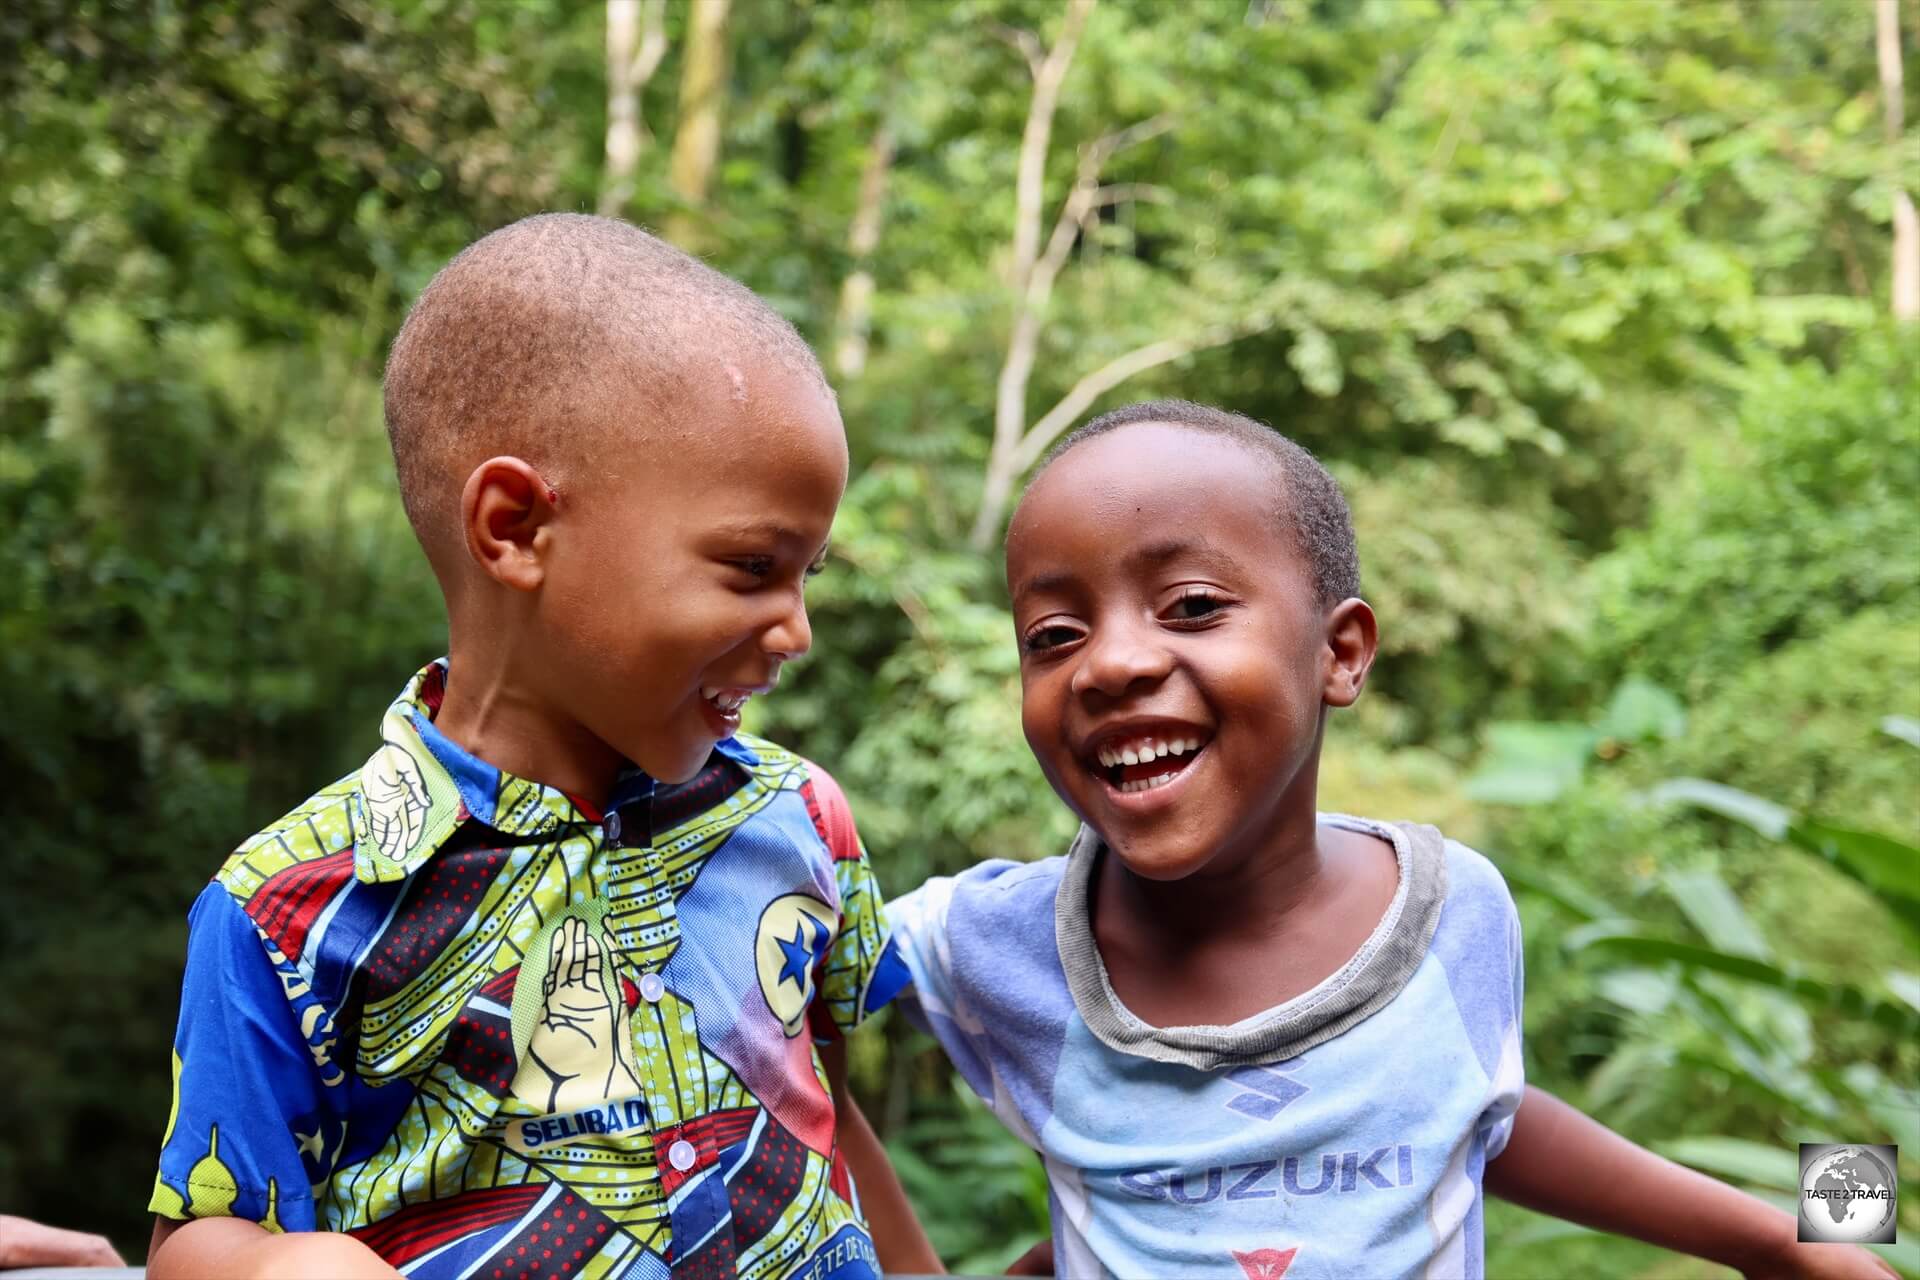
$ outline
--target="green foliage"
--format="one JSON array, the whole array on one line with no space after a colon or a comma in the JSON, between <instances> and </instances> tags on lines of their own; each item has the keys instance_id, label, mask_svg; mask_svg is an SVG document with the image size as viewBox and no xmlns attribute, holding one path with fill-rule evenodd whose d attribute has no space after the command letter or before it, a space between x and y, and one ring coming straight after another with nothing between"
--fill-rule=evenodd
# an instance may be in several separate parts
<instances>
[{"instance_id":1,"label":"green foliage","mask_svg":"<svg viewBox=\"0 0 1920 1280\"><path fill-rule=\"evenodd\" d=\"M1649 1072L1682 1068L1713 1077L1734 1105L1759 1105L1808 1132L1887 1134L1898 1145L1920 1139L1920 1095L1906 1085L1920 1030L1920 982L1901 969L1872 974L1872 948L1853 948L1846 968L1814 974L1787 956L1755 923L1716 871L1699 867L1664 871L1661 884L1700 941L1674 936L1536 873L1517 878L1581 924L1561 938L1566 950L1600 962L1592 979L1597 996L1625 1014L1617 1039L1586 1080L1588 1100L1631 1127L1674 1098L1666 1076L1647 1089ZM1916 950L1914 871L1920 870L1920 842L1847 829L1719 784L1681 778L1656 789L1655 803L1691 805L1751 827L1769 840L1782 841L1868 887L1896 937L1895 954L1909 961ZM1777 1148L1722 1134L1671 1139L1654 1144L1673 1158L1764 1192L1797 1186L1784 1132L1774 1129ZM1834 1053L1827 1027L1847 1025L1857 1057ZM1920 1269L1920 1251L1882 1251L1910 1272ZM1855 937L1876 922L1859 920Z\"/></svg>"},{"instance_id":2,"label":"green foliage","mask_svg":"<svg viewBox=\"0 0 1920 1280\"><path fill-rule=\"evenodd\" d=\"M1746 375L1734 431L1700 442L1701 457L1682 482L1673 486L1646 531L1628 537L1597 574L1602 661L1644 672L1696 701L1722 688L1756 659L1877 606L1893 607L1895 621L1910 619L1920 604L1915 588L1913 496L1920 491L1920 365L1911 334L1878 333L1850 346L1831 370L1818 361L1757 361Z\"/></svg>"},{"instance_id":3,"label":"green foliage","mask_svg":"<svg viewBox=\"0 0 1920 1280\"><path fill-rule=\"evenodd\" d=\"M1920 169L1920 141L1881 142L1869 17L1855 5L1264 0L1228 6L1101 0L1064 85L1043 186L1049 227L1085 147L1146 120L1166 129L1111 156L1045 312L1026 409L1035 419L1090 370L1146 343L1227 329L1239 337L1136 376L1092 407L1170 393L1256 413L1313 448L1347 484L1385 645L1367 700L1334 723L1321 778L1325 802L1486 838L1526 893L1532 1074L1707 1166L1738 1175L1801 1124L1890 1132L1919 1061L1874 1018L1914 1002L1916 962L1879 899L1898 884L1897 850L1847 833L1920 831L1920 773L1875 726L1920 723L1920 585L1910 506L1920 481L1920 377L1911 336L1878 330L1892 183ZM407 300L457 247L513 216L596 202L605 114L600 6L443 0L148 4L30 0L0 10L0 290L0 553L14 570L0 608L8 905L0 926L0 1066L37 1118L0 1149L0 1205L112 1232L134 1254L164 1099L184 906L228 847L359 757L381 705L444 642L436 594L397 508L378 422L378 367ZM733 73L718 186L699 214L704 250L832 350L843 284L858 264L875 285L866 367L836 378L856 463L830 566L811 597L817 645L754 724L824 762L846 785L889 891L988 857L1056 852L1073 828L1021 741L1017 666L997 561L968 550L1013 308L1006 273L1029 83L1015 30L1052 40L1061 12L1050 0L871 5L735 0ZM855 1048L855 1077L950 1261L993 1269L1045 1228L1040 1173L917 1041L891 1025ZM1625 1274L1668 1263L1615 1241L1534 1230L1494 1210L1495 1274ZM1637 802L1678 776L1738 785L1790 811L1845 819L1795 828L1830 859L1796 855L1736 822ZM669 5L667 56L639 104L650 134L624 213L649 226L686 212L666 181L686 10ZM858 263L847 232L878 134L891 140L878 247ZM1673 962L1676 946L1783 976L1772 986ZM1831 979L1873 1003L1798 1000Z\"/></svg>"},{"instance_id":4,"label":"green foliage","mask_svg":"<svg viewBox=\"0 0 1920 1280\"><path fill-rule=\"evenodd\" d=\"M1491 722L1486 727L1487 750L1481 769L1464 784L1469 797L1497 804L1528 805L1549 803L1580 782L1590 761L1613 758L1634 745L1675 740L1687 729L1684 709L1671 693L1644 678L1630 677L1620 684L1602 715L1592 723L1548 722Z\"/></svg>"},{"instance_id":5,"label":"green foliage","mask_svg":"<svg viewBox=\"0 0 1920 1280\"><path fill-rule=\"evenodd\" d=\"M957 1077L952 1077L948 1099L929 1098L918 1116L888 1143L888 1153L937 1251L953 1272L965 1275L998 1275L1028 1247L1049 1235L1048 1190L1044 1169L1036 1154L1011 1137ZM919 1037L918 1049L934 1048L925 1037Z\"/></svg>"}]
</instances>

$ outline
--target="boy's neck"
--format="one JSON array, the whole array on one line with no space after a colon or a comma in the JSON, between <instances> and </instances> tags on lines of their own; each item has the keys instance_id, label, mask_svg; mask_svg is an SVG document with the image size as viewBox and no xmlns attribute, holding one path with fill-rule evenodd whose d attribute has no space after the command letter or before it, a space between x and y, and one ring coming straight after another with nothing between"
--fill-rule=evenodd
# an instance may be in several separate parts
<instances>
[{"instance_id":1,"label":"boy's neck","mask_svg":"<svg viewBox=\"0 0 1920 1280\"><path fill-rule=\"evenodd\" d=\"M1398 885L1394 850L1374 836L1319 825L1314 802L1313 769L1308 768L1296 795L1283 796L1276 813L1245 849L1223 849L1197 873L1171 881L1151 881L1128 870L1118 856L1103 857L1091 895L1093 933L1116 994L1133 1014L1153 1025L1230 1025L1275 1007L1313 988L1348 962L1384 917Z\"/></svg>"},{"instance_id":2,"label":"boy's neck","mask_svg":"<svg viewBox=\"0 0 1920 1280\"><path fill-rule=\"evenodd\" d=\"M1311 793L1304 804L1282 804L1282 813L1244 850L1224 850L1202 870L1176 880L1152 880L1134 874L1117 855L1104 858L1093 900L1103 936L1110 929L1152 946L1179 948L1197 942L1219 941L1237 935L1272 935L1287 917L1318 899L1325 873Z\"/></svg>"},{"instance_id":3,"label":"boy's neck","mask_svg":"<svg viewBox=\"0 0 1920 1280\"><path fill-rule=\"evenodd\" d=\"M466 651L457 644L450 645L449 672L442 704L433 721L436 729L467 752L508 774L554 788L597 809L603 807L625 762L618 752L558 711L500 662L490 662L488 653Z\"/></svg>"}]
</instances>

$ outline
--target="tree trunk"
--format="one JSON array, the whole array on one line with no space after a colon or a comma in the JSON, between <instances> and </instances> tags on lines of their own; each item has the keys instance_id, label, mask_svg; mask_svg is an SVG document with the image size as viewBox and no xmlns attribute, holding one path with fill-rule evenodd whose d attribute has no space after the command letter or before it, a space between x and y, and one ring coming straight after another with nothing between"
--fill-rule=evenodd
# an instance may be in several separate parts
<instances>
[{"instance_id":1,"label":"tree trunk","mask_svg":"<svg viewBox=\"0 0 1920 1280\"><path fill-rule=\"evenodd\" d=\"M1896 321L1905 325L1920 322L1920 221L1912 197L1902 184L1894 190L1891 310ZM1890 148L1898 145L1903 131L1903 73L1897 0L1877 0L1876 39L1880 79L1883 95L1885 133ZM1896 181L1903 183L1909 175L1896 175Z\"/></svg>"},{"instance_id":2,"label":"tree trunk","mask_svg":"<svg viewBox=\"0 0 1920 1280\"><path fill-rule=\"evenodd\" d=\"M730 0L691 0L685 56L679 91L679 117L669 167L669 183L684 205L667 222L668 237L685 248L696 249L705 238L705 220L701 209L707 204L719 156L724 126L731 51L728 24Z\"/></svg>"},{"instance_id":3,"label":"tree trunk","mask_svg":"<svg viewBox=\"0 0 1920 1280\"><path fill-rule=\"evenodd\" d=\"M1042 57L1036 57L1037 39L1028 55L1034 86L1016 167L1016 202L1009 284L1015 303L1014 326L997 384L995 406L995 430L981 506L970 541L976 549L983 549L991 542L1017 475L1011 473L1013 455L1026 425L1026 394L1040 332L1039 314L1029 294L1042 234L1045 165L1052 126L1061 88L1095 0L1071 0L1055 43Z\"/></svg>"},{"instance_id":4,"label":"tree trunk","mask_svg":"<svg viewBox=\"0 0 1920 1280\"><path fill-rule=\"evenodd\" d=\"M608 93L608 119L602 187L596 211L607 216L619 214L632 196L637 162L648 138L641 109L641 94L662 61L668 44L664 28L665 0L608 0L606 54Z\"/></svg>"},{"instance_id":5,"label":"tree trunk","mask_svg":"<svg viewBox=\"0 0 1920 1280\"><path fill-rule=\"evenodd\" d=\"M862 374L868 354L874 281L869 265L878 245L883 216L886 186L894 154L894 138L890 125L883 121L875 130L863 168L858 203L849 230L849 251L855 266L843 283L836 325L835 368L842 377L853 378Z\"/></svg>"}]
</instances>

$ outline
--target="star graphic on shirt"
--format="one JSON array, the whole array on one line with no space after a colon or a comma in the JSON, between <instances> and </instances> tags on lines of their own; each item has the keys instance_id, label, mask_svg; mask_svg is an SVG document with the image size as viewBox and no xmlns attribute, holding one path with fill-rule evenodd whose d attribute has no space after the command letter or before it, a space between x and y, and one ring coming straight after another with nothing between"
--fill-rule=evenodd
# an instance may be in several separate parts
<instances>
[{"instance_id":1,"label":"star graphic on shirt","mask_svg":"<svg viewBox=\"0 0 1920 1280\"><path fill-rule=\"evenodd\" d=\"M321 1160L325 1153L325 1141L321 1131L317 1130L311 1135L295 1132L298 1153L303 1156L310 1155L317 1162Z\"/></svg>"},{"instance_id":2,"label":"star graphic on shirt","mask_svg":"<svg viewBox=\"0 0 1920 1280\"><path fill-rule=\"evenodd\" d=\"M812 948L806 938L806 916L796 921L796 931L791 941L783 939L776 939L785 959L778 980L782 982L790 980L804 992L806 985L806 974L812 960Z\"/></svg>"}]
</instances>

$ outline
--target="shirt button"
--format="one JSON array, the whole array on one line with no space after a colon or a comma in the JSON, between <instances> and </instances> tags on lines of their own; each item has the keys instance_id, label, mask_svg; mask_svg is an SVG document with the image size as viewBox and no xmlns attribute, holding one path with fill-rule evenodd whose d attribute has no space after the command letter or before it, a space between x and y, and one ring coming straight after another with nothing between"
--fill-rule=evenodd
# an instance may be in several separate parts
<instances>
[{"instance_id":1,"label":"shirt button","mask_svg":"<svg viewBox=\"0 0 1920 1280\"><path fill-rule=\"evenodd\" d=\"M665 992L664 982L658 973L648 972L642 975L639 984L639 990L642 997L650 1003L657 1003L663 996Z\"/></svg>"},{"instance_id":2,"label":"shirt button","mask_svg":"<svg viewBox=\"0 0 1920 1280\"><path fill-rule=\"evenodd\" d=\"M670 1164L676 1171L685 1172L693 1167L697 1159L697 1151L693 1144L682 1139L674 1142L668 1150L668 1159Z\"/></svg>"},{"instance_id":3,"label":"shirt button","mask_svg":"<svg viewBox=\"0 0 1920 1280\"><path fill-rule=\"evenodd\" d=\"M604 825L604 829L607 840L611 845L618 846L621 837L622 825L620 816L617 811L607 817Z\"/></svg>"}]
</instances>

